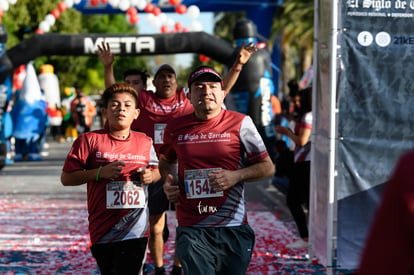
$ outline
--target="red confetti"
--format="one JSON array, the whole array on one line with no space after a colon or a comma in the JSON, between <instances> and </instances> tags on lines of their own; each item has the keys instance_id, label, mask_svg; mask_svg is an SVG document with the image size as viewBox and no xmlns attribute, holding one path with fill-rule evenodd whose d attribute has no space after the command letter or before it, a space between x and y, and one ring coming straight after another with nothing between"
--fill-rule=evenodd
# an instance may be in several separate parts
<instances>
[{"instance_id":1,"label":"red confetti","mask_svg":"<svg viewBox=\"0 0 414 275\"><path fill-rule=\"evenodd\" d=\"M100 274L89 248L91 244L88 231L88 217L85 193L60 193L56 194L24 194L0 195L0 269L0 274ZM255 232L256 241L251 262L246 274L325 274L326 270L316 259L309 259L307 249L295 250L287 249L285 245L298 239L295 225L293 221L282 221L277 218L277 213L270 211L260 202L251 203L247 202L249 223ZM170 235L165 247L164 263L168 271L172 269L174 257L174 247L176 219L174 211L167 211L167 220L170 231ZM147 256L147 263L152 263L150 252ZM335 274L346 274L337 271Z\"/></svg>"}]
</instances>

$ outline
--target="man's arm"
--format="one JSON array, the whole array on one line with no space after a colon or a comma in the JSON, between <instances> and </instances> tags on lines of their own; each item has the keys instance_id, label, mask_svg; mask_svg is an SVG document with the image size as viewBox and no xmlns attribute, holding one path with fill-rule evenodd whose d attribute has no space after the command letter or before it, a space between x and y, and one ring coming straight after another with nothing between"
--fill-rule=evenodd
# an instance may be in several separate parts
<instances>
[{"instance_id":1,"label":"man's arm","mask_svg":"<svg viewBox=\"0 0 414 275\"><path fill-rule=\"evenodd\" d=\"M239 52L234 64L233 65L230 69L228 73L223 79L224 87L225 94L229 93L232 87L233 87L237 80L242 69L243 65L247 63L251 55L257 51L258 50L255 44L254 43L250 43L246 46L243 44L240 48Z\"/></svg>"},{"instance_id":2,"label":"man's arm","mask_svg":"<svg viewBox=\"0 0 414 275\"><path fill-rule=\"evenodd\" d=\"M168 160L165 156L161 154L159 158L159 170L162 178L164 178L169 174L173 175L175 179L176 177L177 179L177 162Z\"/></svg>"},{"instance_id":3,"label":"man's arm","mask_svg":"<svg viewBox=\"0 0 414 275\"><path fill-rule=\"evenodd\" d=\"M239 181L249 182L252 181L257 181L266 177L272 176L273 175L275 171L275 167L270 157L268 156L261 161L244 168L235 171L240 179Z\"/></svg>"},{"instance_id":4,"label":"man's arm","mask_svg":"<svg viewBox=\"0 0 414 275\"><path fill-rule=\"evenodd\" d=\"M236 170L216 170L212 171L209 175L210 179L210 185L213 189L218 190L225 190L235 185L240 182L246 182L257 181L266 177L272 176L275 171L275 167L272 161L268 155L267 157L256 163L244 168Z\"/></svg>"},{"instance_id":5,"label":"man's arm","mask_svg":"<svg viewBox=\"0 0 414 275\"><path fill-rule=\"evenodd\" d=\"M111 52L110 50L109 43L106 43L106 45L103 41L102 44L98 45L98 49L97 54L104 68L105 88L107 88L114 84L116 81L114 76L113 65L115 57L114 56Z\"/></svg>"},{"instance_id":6,"label":"man's arm","mask_svg":"<svg viewBox=\"0 0 414 275\"><path fill-rule=\"evenodd\" d=\"M177 165L176 162L172 162L167 160L162 154L159 159L159 168L161 175L164 180L163 190L168 200L173 203L178 201L179 192L179 188L176 182L176 177L177 179L176 172L177 174L176 169Z\"/></svg>"}]
</instances>

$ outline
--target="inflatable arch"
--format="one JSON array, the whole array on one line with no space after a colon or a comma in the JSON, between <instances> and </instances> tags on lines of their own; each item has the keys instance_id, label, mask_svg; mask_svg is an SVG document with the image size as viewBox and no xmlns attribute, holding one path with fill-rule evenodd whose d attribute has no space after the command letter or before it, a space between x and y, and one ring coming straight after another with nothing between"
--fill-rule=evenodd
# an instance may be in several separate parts
<instances>
[{"instance_id":1,"label":"inflatable arch","mask_svg":"<svg viewBox=\"0 0 414 275\"><path fill-rule=\"evenodd\" d=\"M203 32L189 32L187 33L163 34L144 35L96 34L77 34L71 35L50 33L41 35L35 35L23 41L19 44L7 51L7 55L14 68L26 63L40 56L64 55L73 56L77 56L94 55L98 45L103 41L109 43L112 51L119 56L156 55L163 54L186 53L197 53L206 55L216 60L221 63L226 64L231 60L235 49L226 41Z\"/></svg>"}]
</instances>

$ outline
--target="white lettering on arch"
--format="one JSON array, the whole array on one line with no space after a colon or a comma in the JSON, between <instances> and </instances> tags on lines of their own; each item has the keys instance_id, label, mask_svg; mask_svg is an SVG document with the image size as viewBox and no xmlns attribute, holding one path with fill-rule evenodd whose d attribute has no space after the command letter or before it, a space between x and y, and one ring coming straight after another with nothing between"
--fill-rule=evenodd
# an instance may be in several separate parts
<instances>
[{"instance_id":1,"label":"white lettering on arch","mask_svg":"<svg viewBox=\"0 0 414 275\"><path fill-rule=\"evenodd\" d=\"M127 54L140 53L144 52L151 53L155 52L155 39L148 36L144 37L99 37L94 40L90 37L84 37L84 54L94 54L98 49L97 45L101 45L102 42L110 44L109 45L112 53L116 54L120 54L123 48Z\"/></svg>"}]
</instances>

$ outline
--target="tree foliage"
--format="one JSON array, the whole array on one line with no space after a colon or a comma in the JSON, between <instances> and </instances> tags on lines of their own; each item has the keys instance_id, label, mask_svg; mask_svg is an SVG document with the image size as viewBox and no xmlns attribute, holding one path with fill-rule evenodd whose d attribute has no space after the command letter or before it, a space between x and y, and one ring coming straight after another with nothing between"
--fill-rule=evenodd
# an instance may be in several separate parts
<instances>
[{"instance_id":1,"label":"tree foliage","mask_svg":"<svg viewBox=\"0 0 414 275\"><path fill-rule=\"evenodd\" d=\"M216 13L215 18L216 16L216 23L214 27L214 33L218 36L232 44L234 40L233 35L233 29L236 23L240 18L244 18L246 16L244 11L240 11L242 12L225 13L221 12L222 13Z\"/></svg>"},{"instance_id":2,"label":"tree foliage","mask_svg":"<svg viewBox=\"0 0 414 275\"><path fill-rule=\"evenodd\" d=\"M286 83L291 79L299 79L307 69L311 66L313 53L314 10L314 2L307 0L286 0L282 5L281 13L277 16L272 27L272 37L279 37L281 51L282 53L282 82Z\"/></svg>"},{"instance_id":3,"label":"tree foliage","mask_svg":"<svg viewBox=\"0 0 414 275\"><path fill-rule=\"evenodd\" d=\"M36 69L45 64L50 64L54 66L55 72L59 78L61 87L74 85L75 82L81 85L84 89L86 93L95 93L104 88L103 72L103 68L96 56L42 56L33 61ZM60 0L18 0L15 5L11 5L8 11L4 14L2 23L4 24L8 32L7 48L11 48L23 40L28 38L34 34L38 27L40 22L43 21L46 15L55 9ZM65 34L92 33L137 33L137 28L127 22L125 14L106 15L84 15L74 9L70 8L62 13L50 30L50 32ZM145 57L117 57L115 67L116 79L121 81L123 70L133 67L146 68Z\"/></svg>"},{"instance_id":4,"label":"tree foliage","mask_svg":"<svg viewBox=\"0 0 414 275\"><path fill-rule=\"evenodd\" d=\"M275 44L281 51L281 66L282 70L281 75L281 83L287 83L289 79L299 79L312 63L313 49L314 8L314 2L307 0L284 0L282 5L276 11L273 17L273 23L271 32L271 36L267 42L269 49L273 49ZM233 28L238 19L245 17L245 12L236 12L234 13L217 13L215 17L216 22L214 31L216 35L230 42L234 41L233 34ZM208 65L219 66L214 61ZM200 63L195 59L193 65Z\"/></svg>"}]
</instances>

